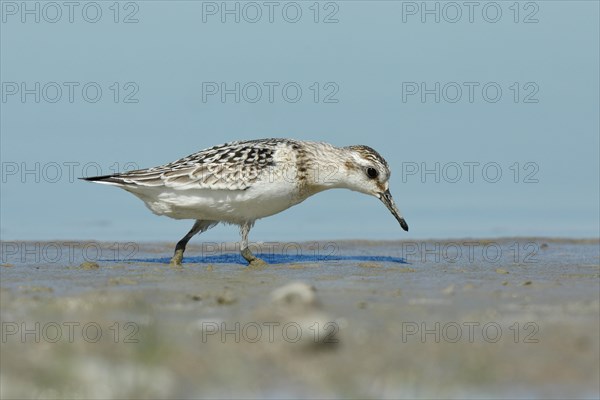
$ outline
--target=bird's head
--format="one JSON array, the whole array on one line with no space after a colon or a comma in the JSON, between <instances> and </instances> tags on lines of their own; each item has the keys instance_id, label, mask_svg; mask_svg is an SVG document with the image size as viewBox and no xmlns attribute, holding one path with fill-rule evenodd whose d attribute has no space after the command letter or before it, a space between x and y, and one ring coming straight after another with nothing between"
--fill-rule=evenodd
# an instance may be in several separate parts
<instances>
[{"instance_id":1,"label":"bird's head","mask_svg":"<svg viewBox=\"0 0 600 400\"><path fill-rule=\"evenodd\" d=\"M347 188L366 194L374 196L382 201L398 221L404 230L408 232L408 226L397 207L389 190L389 180L391 172L385 159L376 151L368 146L360 145L356 145L343 148L348 152L348 157L345 163L346 175L345 183Z\"/></svg>"}]
</instances>

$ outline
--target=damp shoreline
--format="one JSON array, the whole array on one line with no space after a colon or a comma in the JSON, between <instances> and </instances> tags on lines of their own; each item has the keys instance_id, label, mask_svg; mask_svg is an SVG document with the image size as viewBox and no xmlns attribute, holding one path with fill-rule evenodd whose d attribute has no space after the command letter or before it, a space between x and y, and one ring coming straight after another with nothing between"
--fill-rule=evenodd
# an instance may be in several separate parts
<instances>
[{"instance_id":1,"label":"damp shoreline","mask_svg":"<svg viewBox=\"0 0 600 400\"><path fill-rule=\"evenodd\" d=\"M197 242L188 246L182 267L168 266L173 243L118 243L73 241L70 248L61 242L4 242L0 271L0 293L2 332L0 374L1 398L38 397L84 398L163 397L195 398L264 397L396 398L494 396L498 397L597 398L599 389L600 242L596 239L530 238L387 241L348 240L294 243L256 244L255 251L272 263L264 268L247 268L240 260L234 244Z\"/></svg>"}]
</instances>

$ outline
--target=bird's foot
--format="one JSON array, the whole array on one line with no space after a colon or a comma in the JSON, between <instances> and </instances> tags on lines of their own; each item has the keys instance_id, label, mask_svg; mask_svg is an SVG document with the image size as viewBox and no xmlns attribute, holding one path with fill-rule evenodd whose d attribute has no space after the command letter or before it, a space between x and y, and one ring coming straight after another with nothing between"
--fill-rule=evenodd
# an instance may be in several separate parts
<instances>
[{"instance_id":1,"label":"bird's foot","mask_svg":"<svg viewBox=\"0 0 600 400\"><path fill-rule=\"evenodd\" d=\"M265 261L253 255L251 251L247 248L246 248L241 251L241 255L247 260L249 264L248 268L261 268L267 265L268 265Z\"/></svg>"},{"instance_id":2,"label":"bird's foot","mask_svg":"<svg viewBox=\"0 0 600 400\"><path fill-rule=\"evenodd\" d=\"M248 268L255 269L261 269L266 266L268 265L268 263L261 259L256 257L255 259L249 262Z\"/></svg>"},{"instance_id":3,"label":"bird's foot","mask_svg":"<svg viewBox=\"0 0 600 400\"><path fill-rule=\"evenodd\" d=\"M183 254L184 253L183 250L179 249L180 250L176 250L170 262L170 266L174 266L178 267L182 266Z\"/></svg>"}]
</instances>

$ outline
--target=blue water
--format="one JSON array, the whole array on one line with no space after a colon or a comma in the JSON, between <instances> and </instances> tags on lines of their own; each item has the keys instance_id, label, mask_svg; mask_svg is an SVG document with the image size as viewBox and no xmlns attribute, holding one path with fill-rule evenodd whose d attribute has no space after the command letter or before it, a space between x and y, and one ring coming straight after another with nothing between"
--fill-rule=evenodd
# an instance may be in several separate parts
<instances>
[{"instance_id":1,"label":"blue water","mask_svg":"<svg viewBox=\"0 0 600 400\"><path fill-rule=\"evenodd\" d=\"M340 146L366 143L386 157L391 169L390 188L411 229L405 234L378 199L346 191L322 193L289 211L258 223L250 236L255 240L395 239L514 236L599 237L600 226L599 26L597 1L542 1L534 23L514 20L513 2L501 2L502 20L492 24L481 19L481 4L475 22L469 23L464 6L461 22L422 22L417 14L403 22L403 1L340 1L337 23L314 23L311 2L301 2L305 14L301 22L221 23L218 16L202 22L202 1L140 1L137 23L113 23L110 3L101 2L105 17L96 24L79 19L69 24L66 9L58 23L21 22L21 15L5 15L0 37L2 81L31 89L55 81L42 93L8 95L3 88L0 123L0 199L1 239L45 240L70 239L136 241L177 241L191 226L191 222L155 218L133 195L115 188L78 181L76 177L107 174L133 167L146 168L167 163L201 149L232 140L279 137L324 141ZM216 95L207 100L202 85L207 82L241 83L256 82L298 83L304 97L295 103L283 100L280 91L272 103L263 90L263 98L255 103ZM426 83L426 87L454 82L464 89L462 99L454 103L433 95L402 97L405 82ZM482 99L481 87L491 81L502 87L502 98L495 103ZM228 227L208 231L201 240L236 240L238 234ZM82 98L82 87L92 81L103 90L101 100L92 103ZM502 173L497 182L486 180L481 166L496 162ZM474 100L470 102L463 82L479 83ZM133 91L124 87L129 82L136 84L135 102L123 101ZM323 101L333 92L324 86L332 81L337 89L333 102ZM465 163L479 163L471 182ZM63 82L76 82L73 102ZM63 88L60 100L46 101L55 95L53 84ZM447 165L461 165L461 178L454 182L455 170ZM535 102L524 102L531 89L536 87Z\"/></svg>"},{"instance_id":2,"label":"blue water","mask_svg":"<svg viewBox=\"0 0 600 400\"><path fill-rule=\"evenodd\" d=\"M360 261L385 262L403 264L409 264L403 258L384 256L343 256L339 255L332 256L322 255L294 255L286 254L260 253L255 255L270 264L289 263L331 262L334 261ZM249 263L239 254L235 253L209 256L184 257L183 263L202 263L225 264L237 264L246 265ZM169 263L170 258L144 258L128 260L133 262L160 263L162 264ZM101 260L104 261L116 261L114 260Z\"/></svg>"}]
</instances>

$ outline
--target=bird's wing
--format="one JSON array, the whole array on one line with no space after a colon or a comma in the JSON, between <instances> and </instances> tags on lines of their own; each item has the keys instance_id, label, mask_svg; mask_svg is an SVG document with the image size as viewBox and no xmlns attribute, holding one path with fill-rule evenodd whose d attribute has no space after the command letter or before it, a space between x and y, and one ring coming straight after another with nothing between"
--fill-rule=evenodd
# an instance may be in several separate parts
<instances>
[{"instance_id":1,"label":"bird's wing","mask_svg":"<svg viewBox=\"0 0 600 400\"><path fill-rule=\"evenodd\" d=\"M181 159L165 165L151 168L126 172L121 174L100 177L84 178L87 180L119 185L122 186L157 187L161 186L178 189L244 190L252 186L266 169L275 165L274 154L278 147L288 144L289 140L279 139L263 139L258 140L228 143L203 150Z\"/></svg>"}]
</instances>

